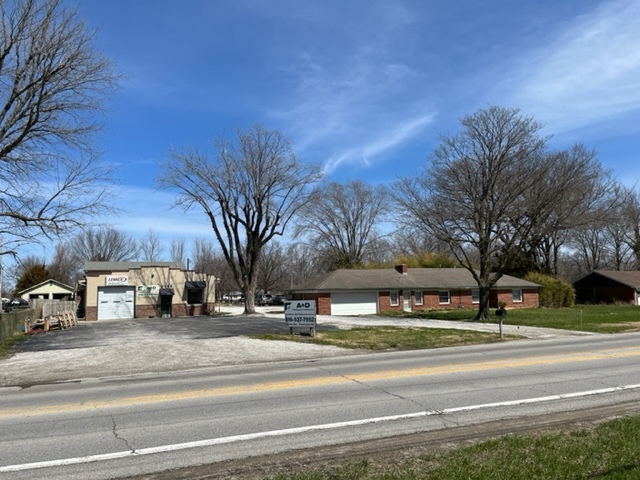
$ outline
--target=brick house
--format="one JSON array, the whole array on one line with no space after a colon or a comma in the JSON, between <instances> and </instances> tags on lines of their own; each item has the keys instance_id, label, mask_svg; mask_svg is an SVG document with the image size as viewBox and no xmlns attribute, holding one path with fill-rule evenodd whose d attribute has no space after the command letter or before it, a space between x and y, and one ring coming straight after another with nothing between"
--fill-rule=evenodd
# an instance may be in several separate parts
<instances>
[{"instance_id":1,"label":"brick house","mask_svg":"<svg viewBox=\"0 0 640 480\"><path fill-rule=\"evenodd\" d=\"M640 271L613 271L597 270L588 274L573 283L576 293L576 299L577 303L614 303L619 302L640 305Z\"/></svg>"},{"instance_id":2,"label":"brick house","mask_svg":"<svg viewBox=\"0 0 640 480\"><path fill-rule=\"evenodd\" d=\"M78 295L81 299L80 309L84 311L86 320L95 320L129 318L167 317L204 315L213 311L215 298L215 276L186 270L181 262L95 262L89 261L84 264L85 279L79 283Z\"/></svg>"},{"instance_id":3,"label":"brick house","mask_svg":"<svg viewBox=\"0 0 640 480\"><path fill-rule=\"evenodd\" d=\"M389 269L335 270L290 289L294 300L316 300L318 315L350 315L373 314L389 311L409 311L458 308L477 308L479 301L479 291L477 285L470 272L463 268L409 268L403 264ZM510 276L503 276L490 291L490 307L495 309L500 301L504 301L509 308L539 307L538 289L540 285Z\"/></svg>"}]
</instances>

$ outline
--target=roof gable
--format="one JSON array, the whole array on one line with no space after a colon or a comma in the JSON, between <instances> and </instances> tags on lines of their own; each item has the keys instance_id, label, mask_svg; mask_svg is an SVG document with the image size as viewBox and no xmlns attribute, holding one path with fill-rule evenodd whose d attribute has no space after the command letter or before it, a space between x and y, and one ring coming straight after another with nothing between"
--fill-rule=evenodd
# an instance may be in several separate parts
<instances>
[{"instance_id":1,"label":"roof gable","mask_svg":"<svg viewBox=\"0 0 640 480\"><path fill-rule=\"evenodd\" d=\"M574 286L586 280L593 281L594 277L600 276L635 289L640 289L640 271L628 271L606 270L595 270L574 282Z\"/></svg>"},{"instance_id":2,"label":"roof gable","mask_svg":"<svg viewBox=\"0 0 640 480\"><path fill-rule=\"evenodd\" d=\"M52 279L48 279L38 284L18 292L17 296L21 296L39 289L45 286L50 285L60 288L60 290L70 293L74 293L74 288L70 286L56 280Z\"/></svg>"}]
</instances>

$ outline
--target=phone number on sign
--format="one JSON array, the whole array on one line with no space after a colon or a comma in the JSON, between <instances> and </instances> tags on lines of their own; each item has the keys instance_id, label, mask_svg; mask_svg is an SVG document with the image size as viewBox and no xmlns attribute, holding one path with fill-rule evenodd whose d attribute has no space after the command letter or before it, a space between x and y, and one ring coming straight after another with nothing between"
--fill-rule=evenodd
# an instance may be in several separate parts
<instances>
[{"instance_id":1,"label":"phone number on sign","mask_svg":"<svg viewBox=\"0 0 640 480\"><path fill-rule=\"evenodd\" d=\"M286 319L286 323L289 324L315 324L316 320L314 316L296 316L292 317L287 317Z\"/></svg>"}]
</instances>

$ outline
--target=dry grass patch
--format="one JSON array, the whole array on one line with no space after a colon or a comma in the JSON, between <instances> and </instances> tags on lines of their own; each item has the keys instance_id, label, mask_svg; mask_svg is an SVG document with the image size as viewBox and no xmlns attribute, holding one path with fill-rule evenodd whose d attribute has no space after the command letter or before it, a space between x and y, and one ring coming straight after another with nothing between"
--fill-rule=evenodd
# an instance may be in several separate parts
<instances>
[{"instance_id":1,"label":"dry grass patch","mask_svg":"<svg viewBox=\"0 0 640 480\"><path fill-rule=\"evenodd\" d=\"M317 332L315 337L296 334L264 334L252 336L255 338L269 340L281 340L324 345L330 345L344 348L373 350L377 351L422 349L486 343L501 341L499 334L472 331L437 328L414 328L392 327L365 327L346 330L325 331ZM511 339L519 337L506 337L503 339Z\"/></svg>"}]
</instances>

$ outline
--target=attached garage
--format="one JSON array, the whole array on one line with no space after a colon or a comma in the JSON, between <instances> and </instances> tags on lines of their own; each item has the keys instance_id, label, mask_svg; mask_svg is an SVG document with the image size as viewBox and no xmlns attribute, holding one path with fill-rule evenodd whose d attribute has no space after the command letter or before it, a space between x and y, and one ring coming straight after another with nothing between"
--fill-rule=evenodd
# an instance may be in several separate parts
<instances>
[{"instance_id":1,"label":"attached garage","mask_svg":"<svg viewBox=\"0 0 640 480\"><path fill-rule=\"evenodd\" d=\"M134 318L134 309L135 287L131 286L108 286L106 287L98 287L98 293L97 320Z\"/></svg>"},{"instance_id":2,"label":"attached garage","mask_svg":"<svg viewBox=\"0 0 640 480\"><path fill-rule=\"evenodd\" d=\"M331 315L352 315L375 314L378 312L378 296L377 292L333 292L331 295Z\"/></svg>"}]
</instances>

